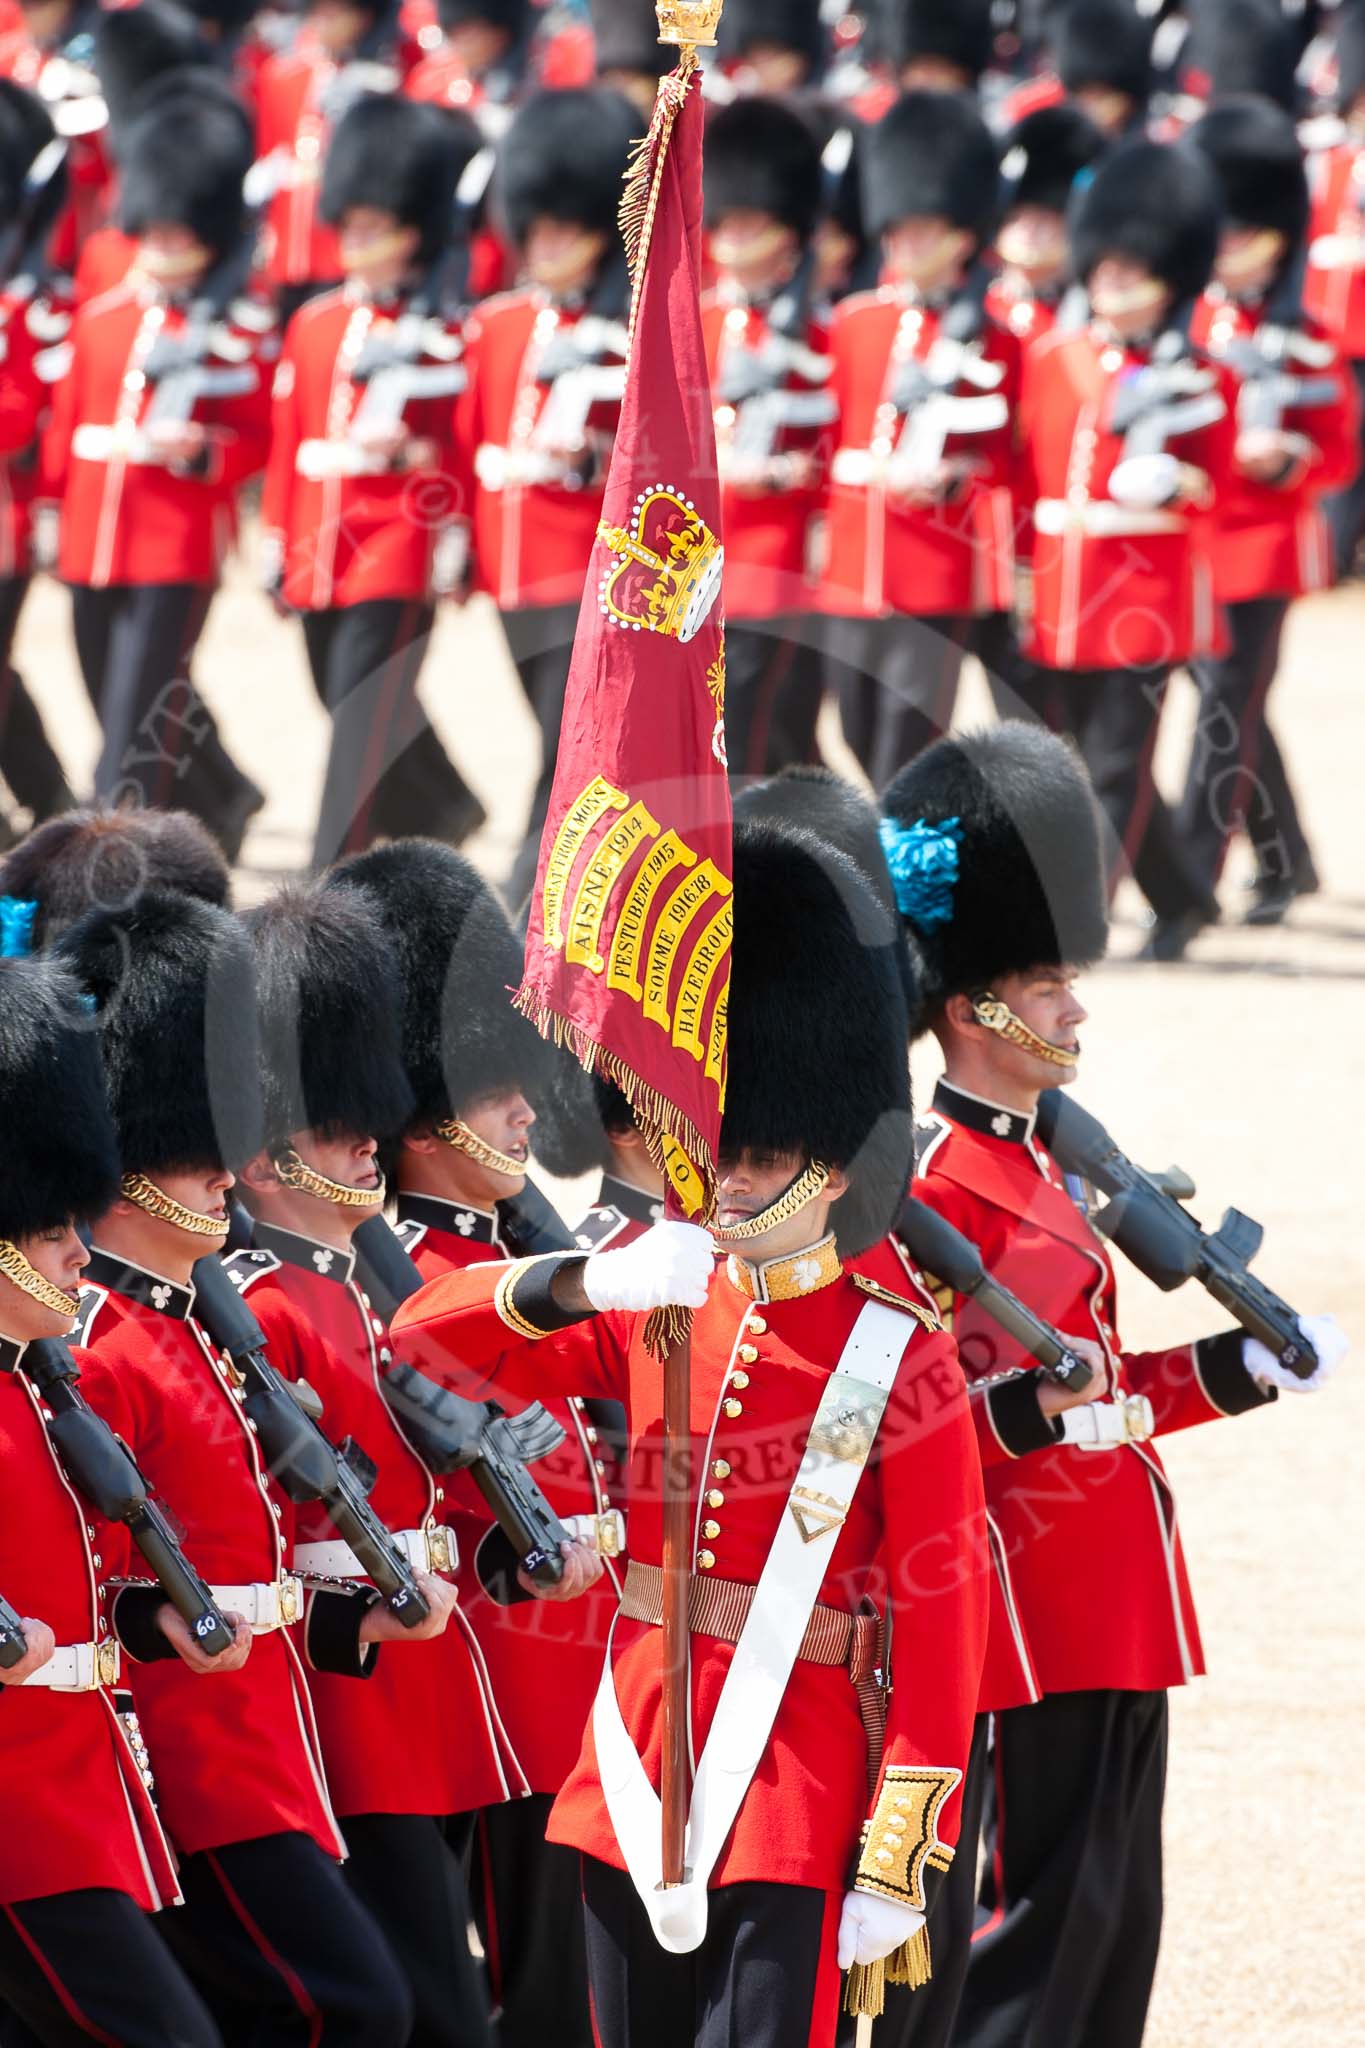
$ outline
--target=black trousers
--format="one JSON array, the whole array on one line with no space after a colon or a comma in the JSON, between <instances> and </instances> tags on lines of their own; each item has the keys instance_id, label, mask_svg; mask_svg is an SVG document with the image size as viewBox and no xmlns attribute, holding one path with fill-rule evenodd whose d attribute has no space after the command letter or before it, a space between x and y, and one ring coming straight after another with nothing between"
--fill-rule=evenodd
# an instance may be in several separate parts
<instances>
[{"instance_id":1,"label":"black trousers","mask_svg":"<svg viewBox=\"0 0 1365 2048\"><path fill-rule=\"evenodd\" d=\"M487 1963L500 2048L593 2048L584 1941L579 1855L544 1838L553 1798L536 1795L482 1810L478 1816L473 1851L476 1919Z\"/></svg>"},{"instance_id":2,"label":"black trousers","mask_svg":"<svg viewBox=\"0 0 1365 2048\"><path fill-rule=\"evenodd\" d=\"M749 620L726 625L726 688L725 711L726 749L730 776L737 781L764 777L792 764L811 764L819 759L816 730L824 686L824 658L821 648L809 636L815 621L808 618L776 618L762 621Z\"/></svg>"},{"instance_id":3,"label":"black trousers","mask_svg":"<svg viewBox=\"0 0 1365 2048\"><path fill-rule=\"evenodd\" d=\"M73 801L62 765L50 742L38 707L12 662L12 651L19 615L29 587L28 576L0 579L0 773L16 800L31 812L36 824Z\"/></svg>"},{"instance_id":4,"label":"black trousers","mask_svg":"<svg viewBox=\"0 0 1365 2048\"><path fill-rule=\"evenodd\" d=\"M1280 751L1266 719L1267 699L1277 671L1289 600L1274 597L1244 601L1226 607L1232 645L1226 656L1197 663L1193 672L1199 691L1199 713L1184 792L1175 820L1187 854L1209 888L1217 882L1232 835L1241 828L1255 851L1259 875L1270 883L1286 878L1308 858L1309 851Z\"/></svg>"},{"instance_id":5,"label":"black trousers","mask_svg":"<svg viewBox=\"0 0 1365 2048\"><path fill-rule=\"evenodd\" d=\"M1051 1695L1036 1705L1008 1710L995 1720L995 1773L986 1816L987 1860L982 1909L954 2036L955 2048L1140 2048L1156 1965L1162 1918L1162 1818L1167 1756L1168 1708L1166 1693L1096 1691Z\"/></svg>"},{"instance_id":6,"label":"black trousers","mask_svg":"<svg viewBox=\"0 0 1365 2048\"><path fill-rule=\"evenodd\" d=\"M413 2000L399 1964L372 1917L357 1900L338 1866L309 1837L290 1833L265 1837L184 1857L179 1875L186 1905L165 1916L166 1939L215 2014L229 2048L405 2048L414 2022Z\"/></svg>"},{"instance_id":7,"label":"black trousers","mask_svg":"<svg viewBox=\"0 0 1365 2048\"><path fill-rule=\"evenodd\" d=\"M1339 580L1351 573L1362 534L1365 530L1365 415L1362 420L1362 467L1350 484L1326 502L1325 510L1331 534L1335 569ZM1365 406L1365 361L1354 360L1351 367L1361 401Z\"/></svg>"},{"instance_id":8,"label":"black trousers","mask_svg":"<svg viewBox=\"0 0 1365 2048\"><path fill-rule=\"evenodd\" d=\"M659 1948L629 1875L584 1856L582 1866L589 1971L598 2048L829 2048L834 2041L841 1984L834 1953L841 1895L791 1885L747 1883L721 1887L710 1892L708 1930L702 1945L691 1955L675 1956Z\"/></svg>"},{"instance_id":9,"label":"black trousers","mask_svg":"<svg viewBox=\"0 0 1365 2048\"><path fill-rule=\"evenodd\" d=\"M482 807L446 754L419 701L416 686L434 623L434 609L417 601L378 599L302 615L305 645L314 686L332 721L332 734L313 852L313 867L319 871L343 854L362 850L378 838L420 834L458 843L483 819Z\"/></svg>"},{"instance_id":10,"label":"black trousers","mask_svg":"<svg viewBox=\"0 0 1365 2048\"><path fill-rule=\"evenodd\" d=\"M74 586L72 592L74 637L84 683L102 726L103 740L95 777L95 796L107 801L191 809L215 828L233 813L253 787L225 752L213 715L190 680L190 664L215 594L213 588L184 584L100 587Z\"/></svg>"},{"instance_id":11,"label":"black trousers","mask_svg":"<svg viewBox=\"0 0 1365 2048\"><path fill-rule=\"evenodd\" d=\"M524 695L538 725L541 739L541 760L521 846L508 881L506 896L516 911L534 886L541 834L548 811L560 734L565 694L579 607L566 605L505 612L502 616L505 633Z\"/></svg>"},{"instance_id":12,"label":"black trousers","mask_svg":"<svg viewBox=\"0 0 1365 2048\"><path fill-rule=\"evenodd\" d=\"M1211 886L1202 881L1180 842L1172 815L1156 788L1152 763L1169 677L1168 669L1127 669L1117 671L1055 671L1063 729L1076 738L1111 833L1107 852L1112 888L1122 873L1130 870L1157 917L1167 921L1191 914L1217 914Z\"/></svg>"},{"instance_id":13,"label":"black trousers","mask_svg":"<svg viewBox=\"0 0 1365 2048\"><path fill-rule=\"evenodd\" d=\"M1017 719L1058 729L1062 715L1056 672L1041 668L1026 658L1020 649L1016 622L1010 613L992 612L975 621L970 648L982 664L997 714L1002 719Z\"/></svg>"},{"instance_id":14,"label":"black trousers","mask_svg":"<svg viewBox=\"0 0 1365 2048\"><path fill-rule=\"evenodd\" d=\"M945 732L951 724L961 672L976 621L967 617L947 616L924 619L897 614L884 619L831 619L827 638L831 684L838 694L845 739L877 791L884 789L901 767Z\"/></svg>"},{"instance_id":15,"label":"black trousers","mask_svg":"<svg viewBox=\"0 0 1365 2048\"><path fill-rule=\"evenodd\" d=\"M89 2048L92 2042L107 2048L222 2048L218 2027L157 1930L178 1908L155 1918L143 1912L126 1894L106 1889L82 1889L0 1908L0 2043L3 2048Z\"/></svg>"},{"instance_id":16,"label":"black trousers","mask_svg":"<svg viewBox=\"0 0 1365 2048\"><path fill-rule=\"evenodd\" d=\"M490 2048L492 2038L485 1989L469 1943L471 1908L464 1863L471 1822L403 1815L371 1815L347 1818L342 1827L350 1854L344 1870L349 1885L383 1932L408 1980L417 2014L407 2048Z\"/></svg>"}]
</instances>

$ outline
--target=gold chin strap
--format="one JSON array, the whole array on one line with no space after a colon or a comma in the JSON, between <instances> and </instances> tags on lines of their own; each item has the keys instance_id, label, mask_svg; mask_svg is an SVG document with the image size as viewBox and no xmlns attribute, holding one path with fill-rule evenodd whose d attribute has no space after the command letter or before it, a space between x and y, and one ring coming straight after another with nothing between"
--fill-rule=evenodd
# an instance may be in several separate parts
<instances>
[{"instance_id":1,"label":"gold chin strap","mask_svg":"<svg viewBox=\"0 0 1365 2048\"><path fill-rule=\"evenodd\" d=\"M79 1298L67 1294L37 1271L11 1240L0 1240L0 1273L24 1293L48 1310L70 1321L80 1313Z\"/></svg>"},{"instance_id":2,"label":"gold chin strap","mask_svg":"<svg viewBox=\"0 0 1365 2048\"><path fill-rule=\"evenodd\" d=\"M1016 1046L1053 1065L1067 1067L1077 1064L1077 1054L1054 1045L1038 1036L1002 1000L988 993L973 1001L973 1014L977 1022Z\"/></svg>"},{"instance_id":3,"label":"gold chin strap","mask_svg":"<svg viewBox=\"0 0 1365 2048\"><path fill-rule=\"evenodd\" d=\"M766 1209L740 1224L727 1228L713 1226L711 1234L718 1244L725 1247L754 1241L789 1220L820 1195L829 1180L830 1168L817 1161L812 1161L799 1177Z\"/></svg>"},{"instance_id":4,"label":"gold chin strap","mask_svg":"<svg viewBox=\"0 0 1365 2048\"><path fill-rule=\"evenodd\" d=\"M527 1171L527 1163L499 1150L480 1138L459 1118L449 1118L435 1127L435 1135L485 1168L505 1176L525 1178Z\"/></svg>"},{"instance_id":5,"label":"gold chin strap","mask_svg":"<svg viewBox=\"0 0 1365 2048\"><path fill-rule=\"evenodd\" d=\"M272 1163L281 1183L296 1191L305 1193L339 1208L350 1209L382 1209L386 1197L386 1185L382 1174L375 1188L355 1188L324 1176L305 1164L291 1147L274 1156Z\"/></svg>"},{"instance_id":6,"label":"gold chin strap","mask_svg":"<svg viewBox=\"0 0 1365 2048\"><path fill-rule=\"evenodd\" d=\"M225 1236L228 1227L225 1217L214 1217L194 1211L168 1195L143 1174L127 1174L122 1179L120 1192L122 1196L156 1219L168 1223L190 1235L208 1238Z\"/></svg>"}]
</instances>

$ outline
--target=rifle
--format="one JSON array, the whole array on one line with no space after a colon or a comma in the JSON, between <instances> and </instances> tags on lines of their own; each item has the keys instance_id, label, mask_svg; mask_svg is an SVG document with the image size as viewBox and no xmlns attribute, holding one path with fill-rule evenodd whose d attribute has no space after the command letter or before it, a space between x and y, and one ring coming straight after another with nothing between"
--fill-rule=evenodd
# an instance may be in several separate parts
<instances>
[{"instance_id":1,"label":"rifle","mask_svg":"<svg viewBox=\"0 0 1365 2048\"><path fill-rule=\"evenodd\" d=\"M1168 441L1213 424L1225 416L1226 409L1212 369L1200 365L1192 356L1188 332L1191 306L1164 331L1153 346L1147 363L1121 377L1109 411L1108 429L1125 437L1120 461L1166 453Z\"/></svg>"},{"instance_id":2,"label":"rifle","mask_svg":"<svg viewBox=\"0 0 1365 2048\"><path fill-rule=\"evenodd\" d=\"M468 1471L528 1577L542 1584L556 1585L563 1576L562 1544L569 1535L526 1468L564 1442L564 1432L538 1402L510 1417L494 1401L473 1402L451 1394L408 1363L391 1364L384 1382L384 1393L403 1429L433 1473ZM352 1238L359 1278L385 1321L424 1284L417 1267L382 1216L374 1216L359 1226Z\"/></svg>"},{"instance_id":3,"label":"rifle","mask_svg":"<svg viewBox=\"0 0 1365 2048\"><path fill-rule=\"evenodd\" d=\"M317 1423L321 1407L310 1388L302 1397L270 1364L260 1324L217 1256L209 1255L196 1262L193 1274L196 1291L195 1314L216 1347L228 1357L244 1381L246 1414L255 1425L266 1464L293 1503L319 1501L402 1626L412 1629L430 1614L430 1606L417 1584L411 1565L369 1503L378 1470L351 1437L334 1447Z\"/></svg>"},{"instance_id":4,"label":"rifle","mask_svg":"<svg viewBox=\"0 0 1365 2048\"><path fill-rule=\"evenodd\" d=\"M0 279L31 278L36 286L47 270L46 245L67 198L67 142L56 137L37 152L26 173L17 211L0 236Z\"/></svg>"},{"instance_id":5,"label":"rifle","mask_svg":"<svg viewBox=\"0 0 1365 2048\"><path fill-rule=\"evenodd\" d=\"M531 436L531 445L544 452L585 451L566 481L570 488L587 488L597 468L596 452L586 446L587 422L594 405L619 401L624 394L629 338L626 322L629 300L629 274L623 250L604 262L583 315L574 325L554 335L541 354L536 366L536 382L548 387L548 395Z\"/></svg>"},{"instance_id":6,"label":"rifle","mask_svg":"<svg viewBox=\"0 0 1365 2048\"><path fill-rule=\"evenodd\" d=\"M12 1669L27 1653L29 1647L22 1628L21 1618L15 1609L0 1594L0 1669Z\"/></svg>"},{"instance_id":7,"label":"rifle","mask_svg":"<svg viewBox=\"0 0 1365 2048\"><path fill-rule=\"evenodd\" d=\"M234 1633L215 1601L211 1590L185 1556L169 1519L154 1499L128 1448L104 1420L89 1407L79 1389L80 1370L66 1341L53 1338L29 1343L19 1367L51 1412L48 1435L74 1488L107 1521L125 1526L171 1604L184 1620L199 1649L209 1656L220 1655L234 1645Z\"/></svg>"},{"instance_id":8,"label":"rifle","mask_svg":"<svg viewBox=\"0 0 1365 2048\"><path fill-rule=\"evenodd\" d=\"M1111 1199L1095 1218L1096 1230L1117 1244L1134 1265L1164 1291L1172 1291L1195 1278L1246 1331L1266 1346L1285 1368L1304 1380L1317 1370L1317 1354L1299 1326L1294 1310L1247 1269L1263 1240L1263 1226L1233 1207L1226 1210L1217 1232L1207 1233L1170 1190L1171 1176L1154 1176L1133 1163L1117 1146L1104 1127L1076 1103L1052 1088L1039 1097L1037 1130L1063 1169L1083 1176Z\"/></svg>"},{"instance_id":9,"label":"rifle","mask_svg":"<svg viewBox=\"0 0 1365 2048\"><path fill-rule=\"evenodd\" d=\"M891 404L904 421L892 464L912 479L932 473L942 462L948 436L991 433L1008 423L1008 406L999 388L1005 377L1005 365L986 360L976 348L985 322L985 301L992 274L979 262L946 313L925 360L909 359L900 369L890 392ZM958 384L970 385L973 395L957 392Z\"/></svg>"},{"instance_id":10,"label":"rifle","mask_svg":"<svg viewBox=\"0 0 1365 2048\"><path fill-rule=\"evenodd\" d=\"M1301 332L1302 302L1307 260L1306 243L1301 243L1267 301L1264 316L1252 336L1234 338L1221 354L1242 383L1238 396L1238 426L1244 431L1281 432L1284 412L1293 409L1312 409L1335 404L1339 387L1329 373L1336 353L1331 343Z\"/></svg>"},{"instance_id":11,"label":"rifle","mask_svg":"<svg viewBox=\"0 0 1365 2048\"><path fill-rule=\"evenodd\" d=\"M202 400L247 395L259 386L259 370L250 359L250 344L220 331L227 309L246 287L255 250L255 227L253 222L203 279L199 293L190 305L185 328L178 334L157 339L144 360L143 373L154 390L143 424L145 430L164 423L188 424ZM218 356L221 367L210 366L209 356Z\"/></svg>"},{"instance_id":12,"label":"rifle","mask_svg":"<svg viewBox=\"0 0 1365 2048\"><path fill-rule=\"evenodd\" d=\"M1033 1358L1047 1377L1071 1392L1080 1392L1094 1377L1090 1365L1068 1345L1064 1337L986 1270L979 1249L933 1209L912 1197L904 1199L894 1232L921 1270L959 1294L974 1298L985 1312Z\"/></svg>"}]
</instances>

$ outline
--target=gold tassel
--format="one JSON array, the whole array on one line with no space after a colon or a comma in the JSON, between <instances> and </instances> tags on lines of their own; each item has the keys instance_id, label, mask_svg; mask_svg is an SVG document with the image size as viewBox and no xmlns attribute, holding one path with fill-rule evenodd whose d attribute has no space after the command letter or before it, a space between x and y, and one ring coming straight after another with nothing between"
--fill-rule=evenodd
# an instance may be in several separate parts
<instances>
[{"instance_id":1,"label":"gold tassel","mask_svg":"<svg viewBox=\"0 0 1365 2048\"><path fill-rule=\"evenodd\" d=\"M698 66L694 48L684 46L676 68L660 80L649 130L636 146L628 163L618 214L632 285L629 331L633 337L640 294L656 212L663 169L672 130Z\"/></svg>"},{"instance_id":2,"label":"gold tassel","mask_svg":"<svg viewBox=\"0 0 1365 2048\"><path fill-rule=\"evenodd\" d=\"M930 1981L932 1962L928 1931L926 1926L885 1958L869 1965L854 1964L847 1973L844 2008L850 2015L876 2019L883 2014L885 2007L885 1988L888 1983L919 1989Z\"/></svg>"},{"instance_id":3,"label":"gold tassel","mask_svg":"<svg viewBox=\"0 0 1365 2048\"><path fill-rule=\"evenodd\" d=\"M671 1306L651 1312L646 1321L644 1336L645 1345L651 1356L660 1361L689 1335L692 1322L692 1310L677 1306Z\"/></svg>"},{"instance_id":4,"label":"gold tassel","mask_svg":"<svg viewBox=\"0 0 1365 2048\"><path fill-rule=\"evenodd\" d=\"M886 1962L887 1981L893 1984L904 1984L913 1989L920 1988L929 1982L932 1972L932 1959L927 1925L893 1952Z\"/></svg>"}]
</instances>

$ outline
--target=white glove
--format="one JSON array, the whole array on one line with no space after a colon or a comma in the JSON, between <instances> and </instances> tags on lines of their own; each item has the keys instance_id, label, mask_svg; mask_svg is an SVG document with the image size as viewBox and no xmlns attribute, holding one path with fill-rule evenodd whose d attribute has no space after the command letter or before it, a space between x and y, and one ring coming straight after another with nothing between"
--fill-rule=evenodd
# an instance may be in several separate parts
<instances>
[{"instance_id":1,"label":"white glove","mask_svg":"<svg viewBox=\"0 0 1365 2048\"><path fill-rule=\"evenodd\" d=\"M866 1966L885 1958L916 1935L925 1926L925 1915L917 1910L877 1895L853 1890L844 1896L838 1936L837 1957L839 1970L846 1970L857 1964Z\"/></svg>"},{"instance_id":2,"label":"white glove","mask_svg":"<svg viewBox=\"0 0 1365 2048\"><path fill-rule=\"evenodd\" d=\"M617 1310L643 1313L670 1306L698 1309L705 1305L716 1254L710 1234L698 1226L678 1221L662 1221L626 1247L591 1254L582 1269L582 1285L589 1302L599 1311Z\"/></svg>"},{"instance_id":3,"label":"white glove","mask_svg":"<svg viewBox=\"0 0 1365 2048\"><path fill-rule=\"evenodd\" d=\"M1303 1380L1284 1367L1271 1351L1257 1339L1246 1335L1243 1340L1243 1362L1247 1372L1263 1386L1272 1386L1289 1393L1316 1392L1324 1385L1344 1359L1349 1349L1349 1339L1331 1314L1298 1318L1298 1327L1317 1353L1318 1365L1311 1377Z\"/></svg>"},{"instance_id":4,"label":"white glove","mask_svg":"<svg viewBox=\"0 0 1365 2048\"><path fill-rule=\"evenodd\" d=\"M1109 478L1109 496L1119 504L1132 509L1155 509L1167 505L1176 494L1180 478L1180 463L1170 451L1129 457L1116 465Z\"/></svg>"}]
</instances>

